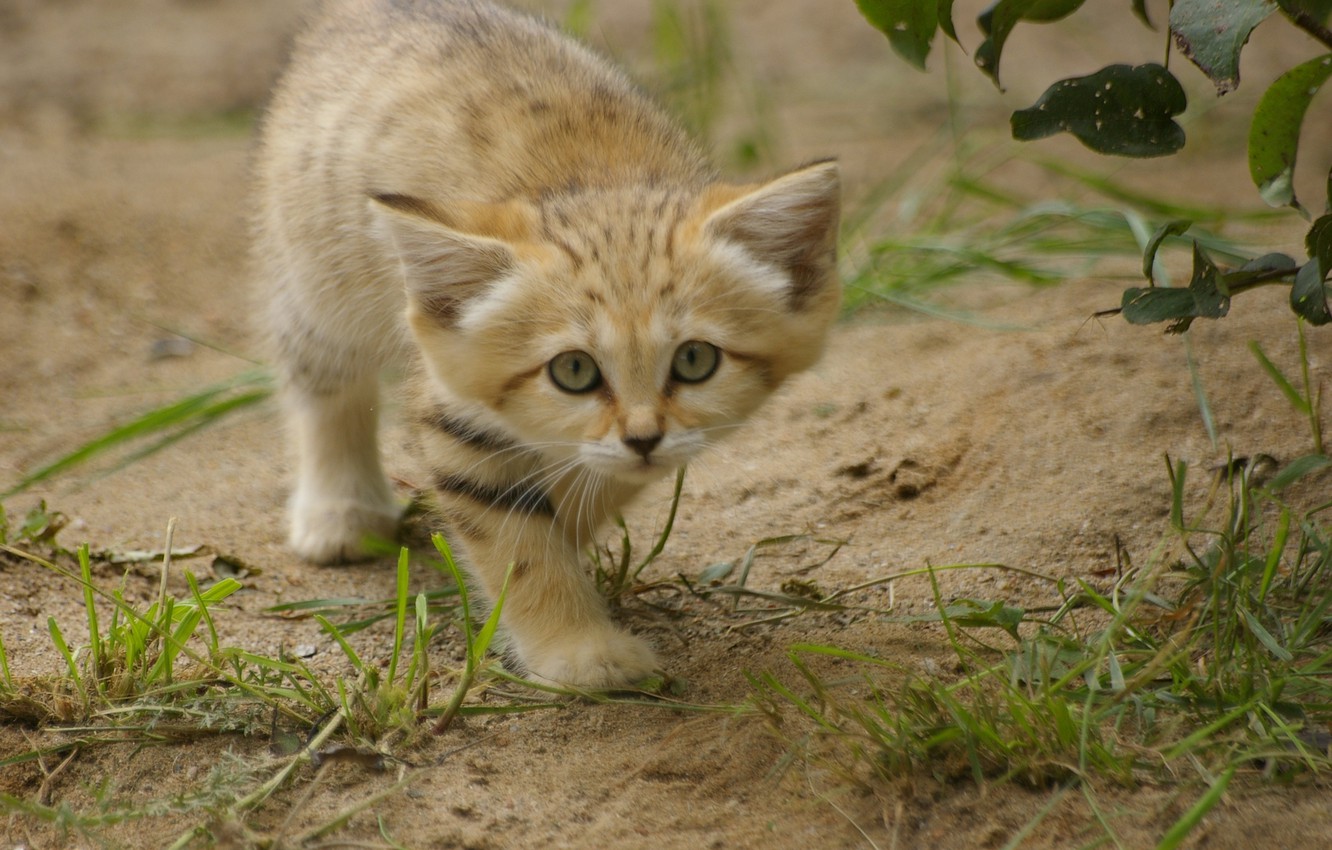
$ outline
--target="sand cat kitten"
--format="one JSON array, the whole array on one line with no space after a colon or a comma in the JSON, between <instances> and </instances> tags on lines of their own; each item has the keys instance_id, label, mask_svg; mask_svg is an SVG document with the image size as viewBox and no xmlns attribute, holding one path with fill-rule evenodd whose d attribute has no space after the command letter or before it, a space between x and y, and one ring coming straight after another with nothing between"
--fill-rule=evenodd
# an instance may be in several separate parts
<instances>
[{"instance_id":1,"label":"sand cat kitten","mask_svg":"<svg viewBox=\"0 0 1332 850\"><path fill-rule=\"evenodd\" d=\"M761 185L724 184L681 131L607 63L537 20L476 0L335 0L300 38L261 131L256 252L268 300L267 317L299 455L289 542L301 556L325 564L355 557L365 534L392 535L400 512L381 468L376 440L378 372L403 354L420 363L408 393L423 467L436 490L445 529L477 581L493 599L509 564L515 565L503 615L512 650L536 678L589 687L619 686L650 674L657 663L645 642L615 627L579 557L600 526L648 481L674 470L744 420L785 378L815 361L840 301L834 254L839 211L839 170L830 162L813 164Z\"/></svg>"}]
</instances>

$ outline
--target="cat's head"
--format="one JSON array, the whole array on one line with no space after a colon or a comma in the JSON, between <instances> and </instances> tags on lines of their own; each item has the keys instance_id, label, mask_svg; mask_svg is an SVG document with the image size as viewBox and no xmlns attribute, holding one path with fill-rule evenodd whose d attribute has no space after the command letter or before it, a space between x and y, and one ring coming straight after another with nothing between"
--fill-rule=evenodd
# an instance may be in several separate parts
<instances>
[{"instance_id":1,"label":"cat's head","mask_svg":"<svg viewBox=\"0 0 1332 850\"><path fill-rule=\"evenodd\" d=\"M626 481L642 481L688 462L697 452L738 425L789 376L815 363L839 307L841 286L835 269L840 200L838 165L821 161L758 186L715 185L692 191L647 189L571 191L536 202L443 205L400 195L378 195L371 203L401 262L408 295L408 320L429 375L457 398L484 405L516 437L554 456L576 460L589 470Z\"/></svg>"}]
</instances>

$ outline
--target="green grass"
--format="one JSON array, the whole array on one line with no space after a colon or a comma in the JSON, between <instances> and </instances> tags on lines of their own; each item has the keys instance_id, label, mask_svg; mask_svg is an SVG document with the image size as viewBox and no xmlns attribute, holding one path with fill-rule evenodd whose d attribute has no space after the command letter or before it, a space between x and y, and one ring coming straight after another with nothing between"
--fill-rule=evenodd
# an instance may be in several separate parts
<instances>
[{"instance_id":1,"label":"green grass","mask_svg":"<svg viewBox=\"0 0 1332 850\"><path fill-rule=\"evenodd\" d=\"M735 62L726 5L718 0L684 3L673 0L653 0L651 24L651 86L671 114L679 118L695 138L714 150L719 159L735 169L776 168L776 138L770 100L764 87L754 85L743 68ZM721 125L723 120L740 117L740 126L723 137Z\"/></svg>"},{"instance_id":2,"label":"green grass","mask_svg":"<svg viewBox=\"0 0 1332 850\"><path fill-rule=\"evenodd\" d=\"M109 458L114 460L102 473L109 474L170 446L226 418L269 401L274 394L274 383L270 371L257 367L147 411L97 436L26 474L0 494L0 500L12 497L37 484L79 471Z\"/></svg>"},{"instance_id":3,"label":"green grass","mask_svg":"<svg viewBox=\"0 0 1332 850\"><path fill-rule=\"evenodd\" d=\"M1105 588L1081 579L1063 587L1060 606L1047 616L990 600L944 600L933 571L931 577L941 636L955 661L956 675L928 676L895 663L835 646L797 644L789 650L790 673L764 672L752 676L755 703L801 758L835 768L847 781L873 784L923 772L947 781L1016 782L1039 788L1083 786L1093 809L1096 788L1198 783L1208 789L1188 812L1162 835L1160 846L1176 846L1239 775L1253 781L1290 782L1321 775L1332 766L1332 534L1323 515L1332 503L1301 511L1286 501L1281 489L1255 482L1242 464L1213 482L1207 503L1194 514L1185 511L1186 464L1167 463L1173 492L1170 545L1141 568L1129 565ZM1108 824L1103 839L1118 842ZM832 676L827 659L841 661Z\"/></svg>"},{"instance_id":4,"label":"green grass","mask_svg":"<svg viewBox=\"0 0 1332 850\"><path fill-rule=\"evenodd\" d=\"M219 640L216 623L234 615L225 605L242 583L226 577L207 586L185 571L186 595L170 595L172 529L169 525L155 601L144 607L127 600L128 575L109 591L95 578L93 556L86 544L71 553L56 542L64 517L41 504L12 526L0 509L0 557L41 569L82 596L87 643L76 647L65 636L68 627L48 617L50 645L64 667L57 675L15 676L0 632L0 720L47 728L56 741L0 758L0 769L75 757L101 746L195 743L222 735L267 742L278 758L275 767L244 758L222 762L194 789L160 800L120 799L111 782L86 810L0 793L0 816L38 823L95 841L119 823L170 814L193 821L173 846L184 847L226 822L259 843L302 842L336 831L354 815L387 796L401 792L421 773L407 770L395 784L293 837L286 832L290 814L278 833L255 833L252 822L279 790L301 784L295 771L304 764L315 768L315 779L300 790L295 812L315 793L321 763L350 760L372 771L407 761L432 736L450 734L455 719L562 709L572 700L653 707L668 711L744 713L743 705L697 705L680 700L682 682L668 680L644 684L639 692L589 693L527 681L504 669L490 651L497 634L503 591L482 623L475 624L466 584L444 537L433 535L436 556L399 550L394 595L388 600L318 599L275 606L274 612L313 618L342 655L347 673L316 672L289 654L267 655ZM384 619L392 623L392 644L386 665L367 662L353 645L353 635ZM439 638L447 631L462 636L462 668L439 667ZM412 561L436 574L445 584L439 591L409 593ZM649 563L666 543L663 533L648 556Z\"/></svg>"},{"instance_id":5,"label":"green grass","mask_svg":"<svg viewBox=\"0 0 1332 850\"><path fill-rule=\"evenodd\" d=\"M1332 547L1317 511L1301 512L1283 500L1282 490L1330 463L1319 448L1261 488L1239 474L1218 485L1216 504L1195 518L1183 515L1185 467L1173 463L1175 556L1125 570L1112 586L1066 585L1053 611L1027 611L1000 600L945 599L934 581L934 615L905 618L853 604L856 592L913 575L1010 567L970 564L919 567L842 589L794 580L775 590L749 586L755 560L799 541L832 558L843 542L785 535L756 542L734 561L709 565L693 578L646 580L671 531L676 508L644 554L623 530L619 547L590 552L599 585L609 599L635 598L652 608L653 592L710 601L736 630L766 626L819 612L876 616L938 628L958 672L929 676L842 646L793 645L786 669L752 671L752 692L742 704L689 704L687 683L666 679L639 695L583 694L522 681L486 653L495 637L495 613L478 625L446 543L436 539L437 555L400 553L395 594L389 599L311 599L278 606L282 614L313 617L345 659L346 674L315 673L300 659L221 644L215 627L236 580L205 586L187 574L187 594L167 595L168 556L157 600L144 608L94 581L92 552L65 553L55 542L65 518L41 504L12 524L0 513L0 551L49 572L83 598L89 644L71 646L65 625L49 618L46 629L63 674L34 680L14 678L0 634L0 718L35 724L68 724L103 741L189 741L223 734L268 740L283 752L279 766L261 771L248 761L220 765L203 788L170 805L196 819L178 846L222 817L247 828L278 790L295 784L294 770L342 747L367 760L397 759L467 716L557 710L571 699L765 718L799 761L831 767L849 783L876 783L924 772L948 781L1005 782L1082 791L1090 822L1117 840L1095 801L1098 787L1197 782L1198 802L1161 839L1180 841L1234 783L1262 774L1286 782L1327 769L1327 746L1316 731L1332 722L1327 564ZM942 296L949 284L983 274L1035 285L1054 284L1106 261L1138 257L1155 229L1154 214L1222 225L1224 216L1126 193L1087 175L1074 175L1090 202L1047 204L1001 192L982 159L961 157L931 184L890 186L847 219L850 309L884 301L956 316ZM106 474L272 398L272 377L259 368L146 412L36 469L8 488L3 497L95 467ZM0 796L0 812L93 837L124 819L150 816L168 802L105 802L78 812L39 801ZM1318 436L1318 388L1306 371L1287 379L1255 345L1255 357ZM355 634L384 620L392 623L393 644L387 669L364 661L355 647ZM460 635L464 653L457 669L440 669L438 646L445 635ZM0 767L75 754L74 744L13 754ZM876 221L893 209L914 210L890 240ZM413 560L439 587L410 595L407 582ZM334 831L355 812L348 810L304 833L303 838ZM915 206L909 198L934 187L935 207ZM1215 254L1241 251L1203 230Z\"/></svg>"},{"instance_id":6,"label":"green grass","mask_svg":"<svg viewBox=\"0 0 1332 850\"><path fill-rule=\"evenodd\" d=\"M42 504L13 522L0 511L0 553L47 571L82 596L89 642L73 647L61 622L47 620L51 646L65 668L59 676L15 678L0 634L0 717L35 724L66 724L81 734L77 744L36 747L0 761L0 768L73 753L98 742L196 740L221 734L266 738L284 751L280 766L262 771L247 763L231 764L171 805L197 819L180 846L222 814L245 826L292 777L295 768L348 748L360 759L395 760L461 717L558 709L572 698L764 718L800 762L830 767L847 782L872 785L923 772L948 782L1003 783L1081 791L1091 823L1107 842L1119 840L1096 802L1098 789L1146 784L1198 787L1196 803L1161 835L1162 847L1178 844L1237 781L1294 781L1326 771L1332 713L1332 539L1323 516L1332 503L1302 509L1287 497L1328 461L1319 451L1293 462L1266 483L1251 479L1256 466L1238 463L1215 481L1202 508L1187 510L1188 466L1169 462L1171 540L1140 567L1127 560L1111 583L1060 583L1055 607L1030 611L1001 600L944 598L938 578L944 572L1005 569L1056 582L1031 571L994 564L925 565L841 589L792 580L775 591L749 586L755 560L797 543L818 566L835 555L843 542L788 535L755 542L735 561L712 564L694 576L644 583L643 574L666 546L683 480L677 480L670 518L641 557L625 531L619 549L591 552L603 593L613 599L659 591L711 601L740 630L819 612L851 612L938 630L953 669L929 675L846 647L800 643L789 648L789 668L751 672L752 693L744 704L699 705L682 702L684 683L658 682L660 693L594 696L522 681L489 657L499 606L477 627L457 566L443 538L434 538L436 554L399 552L394 596L381 600L318 599L280 605L281 613L313 616L346 660L347 675L317 674L296 658L268 656L219 642L216 623L239 582L227 578L206 587L186 573L184 595L167 594L172 557L163 557L157 599L141 607L96 581L89 549L67 553L55 542L65 519ZM90 836L127 819L151 816L168 802L104 803L80 812L37 800L0 796L0 812ZM924 575L932 586L935 613L908 617L851 603L858 590ZM1290 380L1256 349L1257 359L1295 409L1317 418L1316 388L1306 375ZM364 661L352 644L355 634L382 620L392 622L392 649L386 669ZM440 670L433 648L444 633L462 635L462 667ZM440 588L412 595L408 588L412 560L442 581ZM306 838L337 830L354 812L350 810L303 833Z\"/></svg>"},{"instance_id":7,"label":"green grass","mask_svg":"<svg viewBox=\"0 0 1332 850\"><path fill-rule=\"evenodd\" d=\"M766 87L756 83L746 68L735 60L728 7L720 0L653 0L650 9L651 19L642 72L643 82L656 99L721 163L738 170L771 169L783 166L777 155L778 144L772 100ZM583 39L594 34L596 0L575 0L566 9L563 27Z\"/></svg>"},{"instance_id":8,"label":"green grass","mask_svg":"<svg viewBox=\"0 0 1332 850\"><path fill-rule=\"evenodd\" d=\"M213 112L177 114L165 113L123 113L102 115L95 123L94 130L99 134L113 138L143 140L164 138L187 140L198 140L214 138L243 137L251 134L259 114L257 109L245 106Z\"/></svg>"},{"instance_id":9,"label":"green grass","mask_svg":"<svg viewBox=\"0 0 1332 850\"><path fill-rule=\"evenodd\" d=\"M943 131L923 143L846 214L843 229L843 277L847 287L846 309L853 311L879 302L958 319L970 319L941 299L949 286L964 282L1005 281L1041 287L1092 276L1121 278L1142 256L1160 222L1187 219L1195 225L1186 238L1173 233L1162 241L1167 248L1184 248L1195 240L1219 260L1239 265L1254 252L1219 234L1225 226L1236 223L1259 224L1281 214L1266 209L1240 214L1223 208L1178 204L1159 196L1125 189L1114 180L1055 161L1031 158L1011 143L949 142ZM1015 187L1007 174L1015 162L1043 171L1062 189L1060 201Z\"/></svg>"},{"instance_id":10,"label":"green grass","mask_svg":"<svg viewBox=\"0 0 1332 850\"><path fill-rule=\"evenodd\" d=\"M190 822L174 845L184 847L228 823L255 843L298 845L329 834L385 796L400 793L420 774L409 770L387 788L299 832L287 816L276 829L259 835L255 818L285 788L298 814L319 785L298 770L338 758L397 764L433 735L451 733L458 718L561 709L573 699L760 719L791 748L791 760L831 769L848 784L878 785L925 773L948 782L1014 783L1055 790L1047 807L1009 844L1016 847L1056 803L1082 794L1095 845L1119 842L1096 796L1105 786L1174 785L1197 800L1160 836L1160 847L1177 847L1237 782L1300 782L1329 768L1327 730L1332 722L1332 541L1322 507L1300 508L1286 495L1329 462L1321 445L1319 392L1301 335L1302 374L1292 381L1254 344L1255 358L1314 429L1315 449L1263 486L1240 464L1198 512L1185 512L1186 465L1169 464L1172 492L1170 543L1139 567L1127 562L1112 582L1060 584L1051 610L1026 610L1001 599L945 599L937 577L948 571L1022 569L994 564L925 565L839 589L795 579L774 590L750 586L755 561L795 544L814 548L825 563L843 542L788 535L756 541L737 558L668 580L649 575L671 532L676 508L644 554L623 531L619 546L590 553L600 588L612 601L661 595L708 601L733 629L761 628L815 613L853 613L935 630L952 662L930 674L839 645L793 644L783 667L750 673L751 690L740 704L689 704L687 683L667 680L640 694L585 694L522 681L491 655L500 604L479 624L452 554L441 537L434 552L398 553L394 596L386 599L313 599L276 606L272 612L313 618L339 652L343 673L318 672L286 653L268 655L218 639L237 580L207 584L185 572L183 593L167 593L174 567L168 540L156 598L144 606L96 579L97 556L85 546L68 553L55 541L66 520L43 503L12 522L0 506L0 556L46 573L82 599L88 643L71 644L71 624L46 619L59 675L16 677L0 632L0 719L54 730L41 744L0 758L0 770L78 757L99 746L197 741L225 734L268 744L277 759L224 758L192 789L161 800L118 800L109 786L81 811L40 798L0 795L0 815L96 839L116 823L174 813ZM1067 197L1059 203L1015 188L1003 173L1015 149L949 142L943 133L925 143L846 215L842 250L849 311L884 303L975 322L948 302L948 287L964 281L997 280L1040 286L1134 267L1160 222L1189 218L1196 238L1219 260L1239 263L1246 251L1220 234L1232 221L1265 222L1272 213L1237 216L1225 209L1181 205L1058 162L1034 160ZM742 168L778 166L768 94L738 77L722 2L653 4L653 87L723 162ZM94 468L105 475L272 398L272 375L260 367L144 412L29 472L0 494L0 499ZM99 129L127 137L207 137L247 131L251 114L172 118L123 117ZM935 613L910 617L855 605L858 591L913 576L930 579ZM387 667L362 659L357 633L385 621L393 626ZM462 643L462 660L449 668L440 646L451 635ZM570 7L571 25L590 27L592 2ZM412 571L438 580L431 591L409 592ZM740 129L722 138L727 113L741 113ZM1189 241L1172 235L1164 248L1179 250Z\"/></svg>"}]
</instances>

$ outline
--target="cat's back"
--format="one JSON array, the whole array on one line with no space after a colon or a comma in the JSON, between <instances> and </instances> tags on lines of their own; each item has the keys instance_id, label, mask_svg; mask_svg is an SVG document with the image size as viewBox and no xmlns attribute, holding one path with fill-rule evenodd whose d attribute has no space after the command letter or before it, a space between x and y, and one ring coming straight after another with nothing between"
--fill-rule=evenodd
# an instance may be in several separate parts
<instances>
[{"instance_id":1,"label":"cat's back","mask_svg":"<svg viewBox=\"0 0 1332 850\"><path fill-rule=\"evenodd\" d=\"M361 210L367 192L404 192L440 199L494 200L576 188L629 185L695 184L710 178L711 170L693 143L613 66L536 18L482 0L330 0L297 42L262 129L259 156L261 193L306 195L301 202L348 203L347 216Z\"/></svg>"}]
</instances>

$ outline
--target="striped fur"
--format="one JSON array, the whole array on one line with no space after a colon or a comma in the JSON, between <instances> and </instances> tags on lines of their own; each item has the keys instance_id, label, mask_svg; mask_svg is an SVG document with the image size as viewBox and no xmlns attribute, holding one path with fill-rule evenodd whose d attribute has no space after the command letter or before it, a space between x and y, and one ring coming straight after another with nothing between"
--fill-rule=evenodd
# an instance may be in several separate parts
<instances>
[{"instance_id":1,"label":"striped fur","mask_svg":"<svg viewBox=\"0 0 1332 850\"><path fill-rule=\"evenodd\" d=\"M380 466L375 434L379 369L407 355L417 365L405 391L417 455L436 492L442 522L478 585L493 599L513 563L504 616L511 651L534 677L586 687L618 686L649 674L657 664L646 642L615 627L580 561L580 553L646 483L668 474L740 424L788 377L816 361L840 299L834 256L840 191L836 164L821 161L757 185L723 183L685 134L608 63L534 19L476 0L330 0L298 43L262 127L257 157L256 261L266 286L268 325L297 443L298 471L291 507L291 546L310 561L333 562L357 556L364 533L392 534L399 512Z\"/></svg>"}]
</instances>

